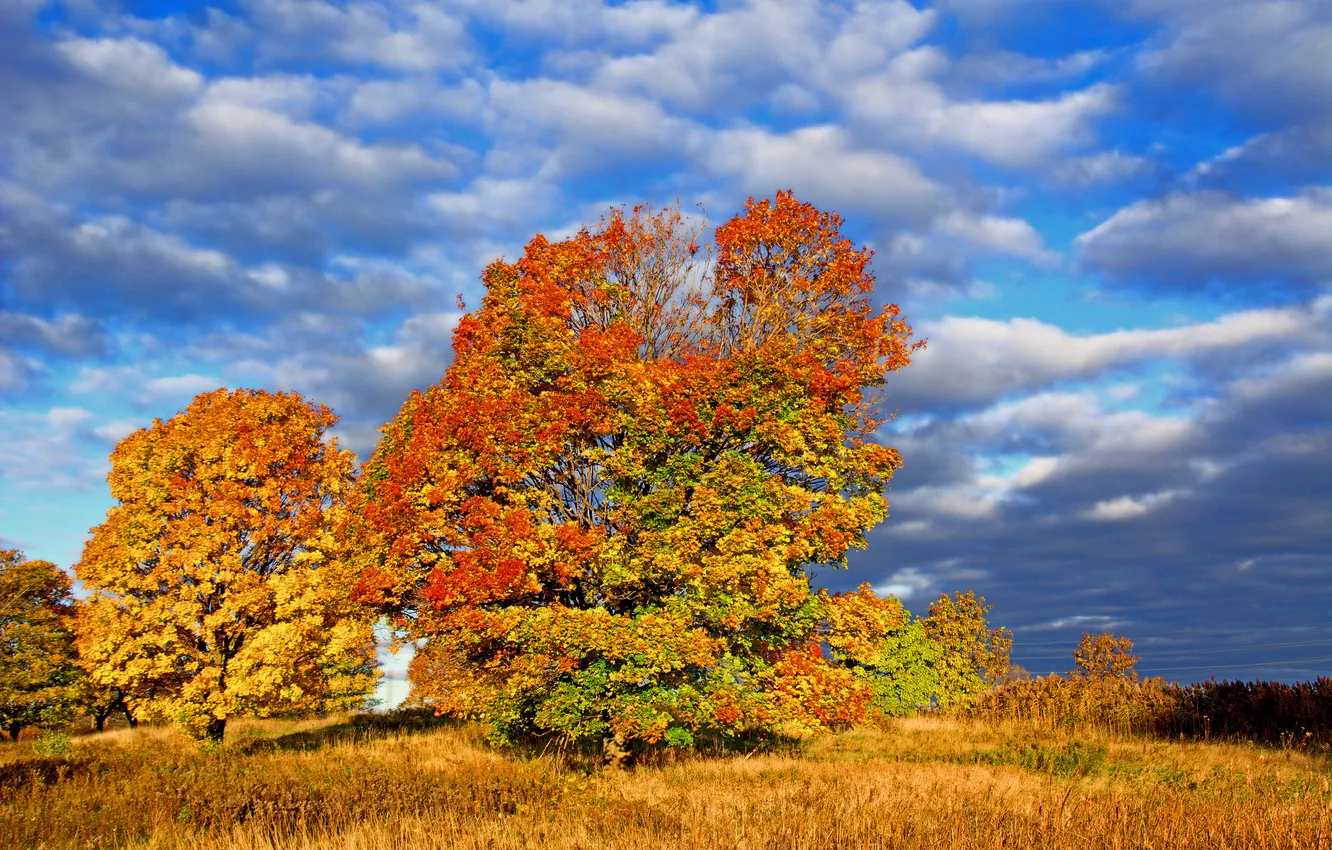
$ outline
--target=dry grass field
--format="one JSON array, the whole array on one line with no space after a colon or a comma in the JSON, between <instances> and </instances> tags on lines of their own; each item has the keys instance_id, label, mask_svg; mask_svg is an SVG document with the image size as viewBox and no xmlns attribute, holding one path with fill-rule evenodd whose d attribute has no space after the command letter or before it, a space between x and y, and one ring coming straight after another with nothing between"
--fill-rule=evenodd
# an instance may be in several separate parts
<instances>
[{"instance_id":1,"label":"dry grass field","mask_svg":"<svg viewBox=\"0 0 1332 850\"><path fill-rule=\"evenodd\" d=\"M400 850L423 848L879 848L1273 848L1332 848L1332 760L1329 755L1234 744L1178 743L1008 728L921 718L860 729L778 751L663 757L628 770L602 769L589 760L536 753L498 753L487 746L479 728L423 722L406 725L346 717L306 722L249 721L232 724L224 751L203 752L164 729L137 729L73 737L67 748L24 741L0 745L0 848L188 848Z\"/></svg>"}]
</instances>

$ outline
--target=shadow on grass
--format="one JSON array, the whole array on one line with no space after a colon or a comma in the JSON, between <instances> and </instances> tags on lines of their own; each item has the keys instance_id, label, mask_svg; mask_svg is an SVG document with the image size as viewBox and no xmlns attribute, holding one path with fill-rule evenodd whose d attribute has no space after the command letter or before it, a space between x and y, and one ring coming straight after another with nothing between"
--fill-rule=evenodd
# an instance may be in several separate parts
<instances>
[{"instance_id":1,"label":"shadow on grass","mask_svg":"<svg viewBox=\"0 0 1332 850\"><path fill-rule=\"evenodd\" d=\"M4 800L19 792L30 793L32 786L50 786L89 772L90 768L86 762L73 760L62 757L37 757L13 762L0 765L0 800Z\"/></svg>"},{"instance_id":2,"label":"shadow on grass","mask_svg":"<svg viewBox=\"0 0 1332 850\"><path fill-rule=\"evenodd\" d=\"M428 710L405 710L382 714L356 714L346 721L314 729L288 733L271 738L257 738L241 742L236 749L245 754L282 751L310 751L337 744L369 741L407 733L423 732L443 728L456 728L465 724L452 719L438 717Z\"/></svg>"},{"instance_id":3,"label":"shadow on grass","mask_svg":"<svg viewBox=\"0 0 1332 850\"><path fill-rule=\"evenodd\" d=\"M617 757L609 755L605 740L597 739L566 742L555 736L525 738L503 747L501 751L519 758L553 758L568 769L590 774L609 766L628 768L659 768L678 763L745 758L757 755L802 758L808 742L758 730L729 735L699 733L691 747L673 747L660 743L628 742Z\"/></svg>"}]
</instances>

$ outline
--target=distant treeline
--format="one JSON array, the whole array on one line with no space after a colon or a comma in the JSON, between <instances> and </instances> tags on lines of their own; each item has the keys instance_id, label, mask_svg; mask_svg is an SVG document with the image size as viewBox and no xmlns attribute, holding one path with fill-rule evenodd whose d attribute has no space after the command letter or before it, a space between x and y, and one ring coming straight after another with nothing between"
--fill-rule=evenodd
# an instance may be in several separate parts
<instances>
[{"instance_id":1,"label":"distant treeline","mask_svg":"<svg viewBox=\"0 0 1332 850\"><path fill-rule=\"evenodd\" d=\"M1211 681L1186 685L1169 683L1159 678L1052 676L1012 682L980 695L958 710L961 716L993 722L1008 721L1047 727L1069 726L1106 728L1114 732L1191 739L1241 739L1270 744L1294 746L1332 746L1332 678L1324 677L1291 685L1278 682Z\"/></svg>"}]
</instances>

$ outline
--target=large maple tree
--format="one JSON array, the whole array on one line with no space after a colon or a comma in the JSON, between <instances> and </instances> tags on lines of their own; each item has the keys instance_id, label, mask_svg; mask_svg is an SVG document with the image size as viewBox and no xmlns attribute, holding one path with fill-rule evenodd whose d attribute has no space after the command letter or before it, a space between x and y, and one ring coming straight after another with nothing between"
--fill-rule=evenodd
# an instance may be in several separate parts
<instances>
[{"instance_id":1,"label":"large maple tree","mask_svg":"<svg viewBox=\"0 0 1332 850\"><path fill-rule=\"evenodd\" d=\"M530 734L688 745L699 732L729 734L748 727L804 734L858 720L873 696L863 678L823 653L832 623L853 622L882 631L901 624L900 607L881 609L867 592L831 596L812 593L808 568L844 565L846 553L886 516L885 486L901 459L871 438L882 423L872 393L917 347L896 306L874 307L871 253L840 235L841 218L783 194L755 202L716 230L713 249L700 250L701 229L674 209L613 211L597 226L555 243L537 235L516 262L495 261L484 271L485 301L456 327L453 363L439 385L410 395L364 468L360 501L343 536L357 545L361 572L353 597L391 615L406 636L425 640L412 668L415 697L443 713L484 718L501 741Z\"/></svg>"},{"instance_id":2,"label":"large maple tree","mask_svg":"<svg viewBox=\"0 0 1332 850\"><path fill-rule=\"evenodd\" d=\"M338 419L326 406L306 402L298 394L222 389L198 396L181 414L130 434L114 448L108 480L116 503L92 533L74 570L92 595L77 621L81 661L98 687L117 691L136 714L168 718L194 736L220 741L230 716L337 709L360 703L377 679L372 621L346 598L350 581L344 563L327 555L334 547L333 516L354 484L354 458L324 434Z\"/></svg>"}]
</instances>

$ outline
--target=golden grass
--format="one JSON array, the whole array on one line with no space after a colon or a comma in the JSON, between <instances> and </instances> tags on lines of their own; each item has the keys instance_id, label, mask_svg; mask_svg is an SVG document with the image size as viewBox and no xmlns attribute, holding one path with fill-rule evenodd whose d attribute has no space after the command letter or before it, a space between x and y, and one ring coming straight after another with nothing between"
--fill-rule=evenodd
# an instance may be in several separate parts
<instances>
[{"instance_id":1,"label":"golden grass","mask_svg":"<svg viewBox=\"0 0 1332 850\"><path fill-rule=\"evenodd\" d=\"M628 771L609 771L537 754L500 753L489 748L476 726L429 726L404 730L334 718L308 722L254 721L233 723L225 752L204 753L164 729L123 730L76 738L67 757L38 759L27 742L0 746L0 847L285 850L424 850L428 848L760 848L1266 848L1332 848L1332 763L1323 755L1217 743L1178 743L1079 735L924 718L856 729L780 753L670 757Z\"/></svg>"}]
</instances>

